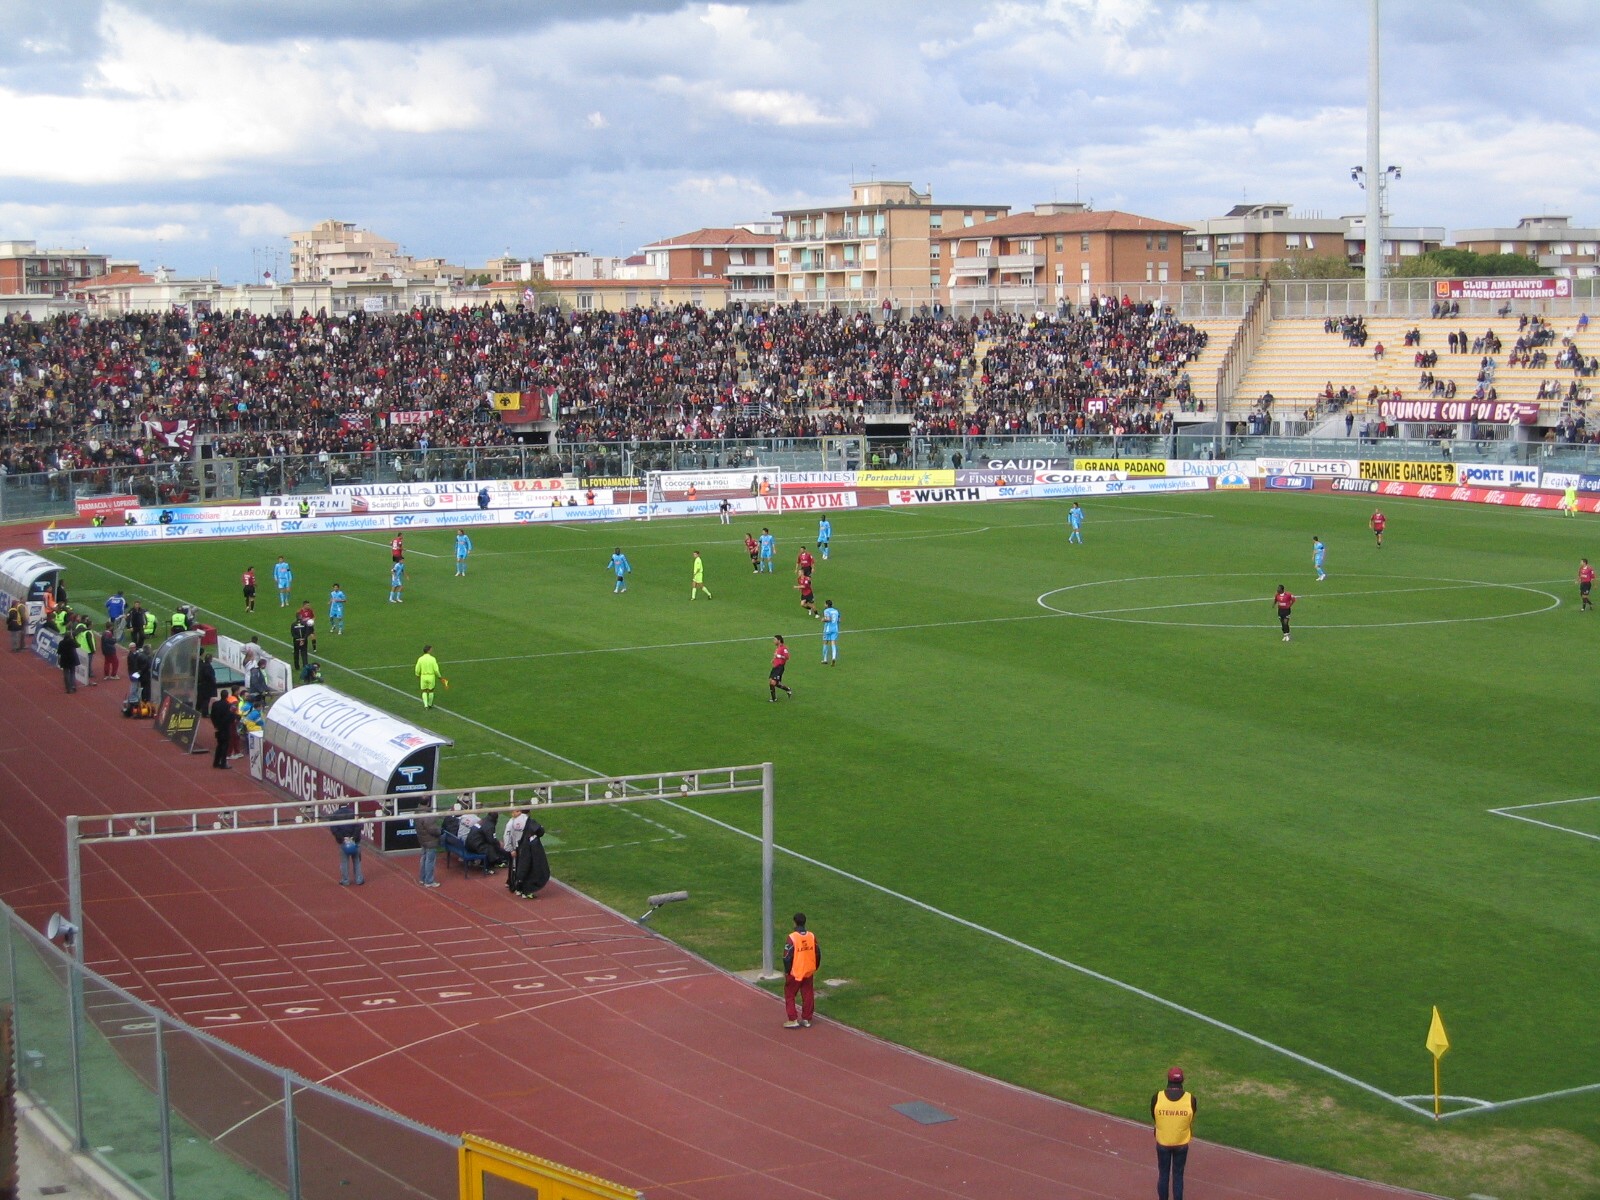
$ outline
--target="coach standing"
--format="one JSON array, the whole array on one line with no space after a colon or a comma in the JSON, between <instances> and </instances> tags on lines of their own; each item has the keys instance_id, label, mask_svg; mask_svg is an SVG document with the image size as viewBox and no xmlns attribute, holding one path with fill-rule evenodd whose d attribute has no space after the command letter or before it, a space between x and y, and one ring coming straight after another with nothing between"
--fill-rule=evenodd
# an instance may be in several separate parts
<instances>
[{"instance_id":1,"label":"coach standing","mask_svg":"<svg viewBox=\"0 0 1600 1200\"><path fill-rule=\"evenodd\" d=\"M1158 1162L1158 1200L1169 1200L1169 1176L1171 1185L1170 1200L1183 1200L1183 1182L1188 1148L1192 1135L1192 1126L1197 1110L1197 1099L1184 1087L1184 1073L1179 1067L1173 1067L1168 1072L1166 1088L1152 1095L1151 1105Z\"/></svg>"}]
</instances>

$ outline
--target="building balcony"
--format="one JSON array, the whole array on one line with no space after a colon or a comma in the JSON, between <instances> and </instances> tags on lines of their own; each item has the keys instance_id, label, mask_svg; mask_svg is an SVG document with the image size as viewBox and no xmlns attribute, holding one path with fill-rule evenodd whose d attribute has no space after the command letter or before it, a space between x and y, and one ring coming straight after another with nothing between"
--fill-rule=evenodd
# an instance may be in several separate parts
<instances>
[{"instance_id":1,"label":"building balcony","mask_svg":"<svg viewBox=\"0 0 1600 1200\"><path fill-rule=\"evenodd\" d=\"M950 269L953 276L968 276L987 277L990 271L996 267L997 259L986 257L976 257L972 258L958 258L950 261Z\"/></svg>"},{"instance_id":2,"label":"building balcony","mask_svg":"<svg viewBox=\"0 0 1600 1200\"><path fill-rule=\"evenodd\" d=\"M995 261L1002 270L1033 270L1042 269L1045 264L1045 256L1040 254L1009 254L999 256Z\"/></svg>"},{"instance_id":3,"label":"building balcony","mask_svg":"<svg viewBox=\"0 0 1600 1200\"><path fill-rule=\"evenodd\" d=\"M1183 269L1188 270L1213 266L1214 260L1212 253L1208 251L1190 251L1186 250L1183 254Z\"/></svg>"},{"instance_id":4,"label":"building balcony","mask_svg":"<svg viewBox=\"0 0 1600 1200\"><path fill-rule=\"evenodd\" d=\"M727 278L765 275L770 277L776 272L773 263L757 264L730 264L726 266L724 273Z\"/></svg>"}]
</instances>

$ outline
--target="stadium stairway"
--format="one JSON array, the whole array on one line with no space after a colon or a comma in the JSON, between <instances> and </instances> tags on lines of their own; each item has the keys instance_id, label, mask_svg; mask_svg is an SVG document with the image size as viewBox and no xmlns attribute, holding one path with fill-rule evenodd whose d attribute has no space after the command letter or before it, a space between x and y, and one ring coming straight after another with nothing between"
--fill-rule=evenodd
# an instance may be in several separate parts
<instances>
[{"instance_id":1,"label":"stadium stairway","mask_svg":"<svg viewBox=\"0 0 1600 1200\"><path fill-rule=\"evenodd\" d=\"M1508 367L1505 363L1518 336L1516 317L1445 320L1376 317L1367 321L1369 336L1365 347L1351 347L1340 334L1324 332L1322 318L1280 318L1271 323L1240 384L1237 402L1241 408L1270 391L1275 398L1274 415L1281 420L1298 420L1311 407L1327 385L1348 387L1358 396L1351 408L1358 423L1378 416L1365 397L1374 386L1388 394L1397 389L1406 400L1431 398L1417 386L1423 369L1413 364L1417 353L1437 349L1440 362L1431 370L1436 379L1455 381L1457 401L1472 399L1483 354L1451 354L1446 340L1450 331L1465 331L1472 340L1492 330L1503 342L1494 382L1499 400L1536 402L1540 381L1551 378L1564 389L1574 376L1570 369ZM1555 325L1557 341L1546 349L1553 359L1564 337L1576 337L1581 352L1594 354L1600 339L1578 334L1571 320ZM1554 424L1561 415L1560 401L1544 401L1539 424ZM1343 434L1343 412L1326 420L1316 432ZM1409 347L1404 344L1405 333L1414 327L1421 332L1421 344ZM1374 349L1381 342L1386 349L1383 359L1374 359Z\"/></svg>"}]
</instances>

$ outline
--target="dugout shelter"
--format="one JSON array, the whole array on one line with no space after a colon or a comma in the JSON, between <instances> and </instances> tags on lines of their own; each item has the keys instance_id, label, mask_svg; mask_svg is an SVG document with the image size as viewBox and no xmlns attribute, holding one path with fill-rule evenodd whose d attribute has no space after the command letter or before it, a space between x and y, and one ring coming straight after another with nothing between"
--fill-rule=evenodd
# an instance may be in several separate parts
<instances>
[{"instance_id":1,"label":"dugout shelter","mask_svg":"<svg viewBox=\"0 0 1600 1200\"><path fill-rule=\"evenodd\" d=\"M454 742L325 685L313 684L294 688L279 698L265 714L262 741L251 749L250 772L272 791L287 798L329 809L348 803L360 810L360 796L396 796L397 812L422 808L423 800L408 803L405 796L438 789L439 749ZM417 849L416 830L410 821L380 823L379 848L386 851Z\"/></svg>"},{"instance_id":2,"label":"dugout shelter","mask_svg":"<svg viewBox=\"0 0 1600 1200\"><path fill-rule=\"evenodd\" d=\"M54 591L65 567L23 548L0 552L0 597L4 602L0 607L8 607L11 599L21 600L26 607L30 629L34 628L43 614L45 593Z\"/></svg>"}]
</instances>

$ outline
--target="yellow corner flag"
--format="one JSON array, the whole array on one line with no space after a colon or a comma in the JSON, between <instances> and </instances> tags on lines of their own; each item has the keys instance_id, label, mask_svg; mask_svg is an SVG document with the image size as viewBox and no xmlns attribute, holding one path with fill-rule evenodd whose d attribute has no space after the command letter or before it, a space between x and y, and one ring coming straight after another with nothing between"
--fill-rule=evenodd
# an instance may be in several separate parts
<instances>
[{"instance_id":1,"label":"yellow corner flag","mask_svg":"<svg viewBox=\"0 0 1600 1200\"><path fill-rule=\"evenodd\" d=\"M1441 1056L1451 1047L1437 1006L1433 1006L1430 1026L1425 1045L1433 1057L1434 1075L1434 1114L1437 1120L1441 1114L1440 1069L1439 1064Z\"/></svg>"},{"instance_id":2,"label":"yellow corner flag","mask_svg":"<svg viewBox=\"0 0 1600 1200\"><path fill-rule=\"evenodd\" d=\"M1432 1018L1426 1042L1426 1047L1437 1060L1451 1047L1437 1006L1432 1008Z\"/></svg>"}]
</instances>

